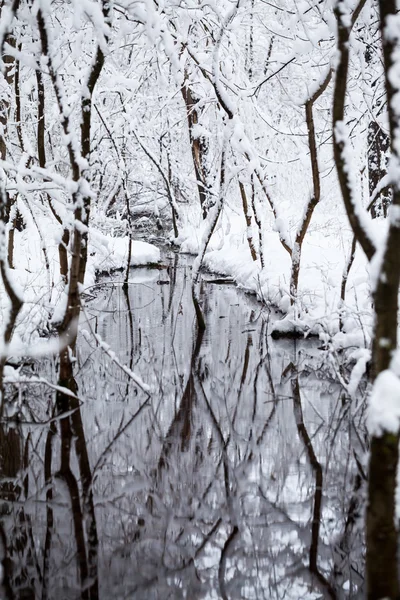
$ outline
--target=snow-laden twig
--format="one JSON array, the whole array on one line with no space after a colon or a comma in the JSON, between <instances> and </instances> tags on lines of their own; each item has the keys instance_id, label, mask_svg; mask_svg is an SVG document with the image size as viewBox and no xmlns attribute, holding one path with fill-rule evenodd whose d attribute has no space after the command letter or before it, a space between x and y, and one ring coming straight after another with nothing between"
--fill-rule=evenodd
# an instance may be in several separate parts
<instances>
[{"instance_id":1,"label":"snow-laden twig","mask_svg":"<svg viewBox=\"0 0 400 600\"><path fill-rule=\"evenodd\" d=\"M23 377L16 375L9 375L5 374L4 379L4 383L7 384L17 385L24 384L28 385L35 384L43 384L50 388L65 395L73 398L79 400L79 397L66 387L54 384L49 381L43 377Z\"/></svg>"}]
</instances>

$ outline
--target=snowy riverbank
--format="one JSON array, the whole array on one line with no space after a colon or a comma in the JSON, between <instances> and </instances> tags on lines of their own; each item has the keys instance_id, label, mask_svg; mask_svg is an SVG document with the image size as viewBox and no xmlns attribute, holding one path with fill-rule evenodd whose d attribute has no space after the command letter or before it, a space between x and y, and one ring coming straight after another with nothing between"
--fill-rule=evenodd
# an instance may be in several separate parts
<instances>
[{"instance_id":1,"label":"snowy riverbank","mask_svg":"<svg viewBox=\"0 0 400 600\"><path fill-rule=\"evenodd\" d=\"M45 335L52 324L60 315L65 299L65 287L59 273L58 243L55 235L44 235L44 231L53 231L43 223L41 229L41 237L36 228L29 226L21 232L15 231L14 258L15 267L10 273L16 289L24 302L13 338L13 344L18 342L31 343L40 335ZM91 227L89 239L89 254L83 292L88 293L95 282L97 274L126 268L128 252L128 237L114 237L109 234L104 234L94 227ZM142 241L133 240L132 245L131 266L145 265L160 261L160 250L152 244ZM0 303L0 311L2 323L8 309L8 299L1 284ZM48 260L48 267L43 266ZM47 257L44 262L44 251Z\"/></svg>"},{"instance_id":2,"label":"snowy riverbank","mask_svg":"<svg viewBox=\"0 0 400 600\"><path fill-rule=\"evenodd\" d=\"M259 260L253 262L247 241L243 216L231 213L222 219L213 236L203 262L204 267L213 272L233 278L239 287L257 295L259 300L279 310L283 318L274 325L277 331L286 332L303 331L305 335L316 334L325 342L332 343L336 349L351 347L369 347L372 319L371 287L369 266L362 251L358 248L347 280L345 304L341 300L341 288L343 272L350 251L351 234L344 218L322 215L316 216L304 241L303 247L296 314L290 304L289 288L291 264L290 257L281 244L276 232L270 230L264 232L264 251L265 265L262 270ZM198 253L204 229L204 224L187 220L177 241L181 252ZM385 222L376 220L373 224L377 235L381 234ZM339 331L339 321L342 317L342 331ZM256 229L253 234L256 243Z\"/></svg>"}]
</instances>

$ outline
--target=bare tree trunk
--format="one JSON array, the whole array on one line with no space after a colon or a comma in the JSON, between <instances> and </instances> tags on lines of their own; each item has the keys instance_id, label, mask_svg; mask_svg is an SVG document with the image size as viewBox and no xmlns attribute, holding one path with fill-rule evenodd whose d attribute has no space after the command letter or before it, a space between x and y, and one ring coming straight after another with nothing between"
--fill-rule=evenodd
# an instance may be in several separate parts
<instances>
[{"instance_id":1,"label":"bare tree trunk","mask_svg":"<svg viewBox=\"0 0 400 600\"><path fill-rule=\"evenodd\" d=\"M264 241L262 223L257 209L256 202L256 194L254 178L253 172L250 179L251 185L251 204L254 216L258 231L259 251L261 266L263 268L265 267L264 250Z\"/></svg>"},{"instance_id":2,"label":"bare tree trunk","mask_svg":"<svg viewBox=\"0 0 400 600\"><path fill-rule=\"evenodd\" d=\"M357 241L355 236L353 236L350 253L345 265L343 272L341 286L341 310L339 318L339 330L342 331L343 327L343 315L342 311L343 307L346 297L346 292L348 277L355 257L356 247Z\"/></svg>"},{"instance_id":3,"label":"bare tree trunk","mask_svg":"<svg viewBox=\"0 0 400 600\"><path fill-rule=\"evenodd\" d=\"M204 235L201 247L192 272L192 297L199 330L206 330L205 320L201 309L197 292L197 286L200 274L200 271L207 248L218 221L223 205L225 190L225 162L226 156L225 139L221 157L220 177L219 196L217 202L213 207L208 217L208 227Z\"/></svg>"},{"instance_id":4,"label":"bare tree trunk","mask_svg":"<svg viewBox=\"0 0 400 600\"><path fill-rule=\"evenodd\" d=\"M132 251L132 237L133 223L133 219L130 206L130 201L128 193L125 185L124 185L126 205L128 224L128 230L129 228L128 235L129 239L128 240L128 249L126 269L125 278L124 282L123 287L126 291L128 288L129 274L131 265Z\"/></svg>"},{"instance_id":5,"label":"bare tree trunk","mask_svg":"<svg viewBox=\"0 0 400 600\"><path fill-rule=\"evenodd\" d=\"M9 207L8 220L10 226L8 234L8 248L7 253L8 265L10 269L14 269L14 247L15 233L16 211L16 199L14 198L10 203Z\"/></svg>"},{"instance_id":6,"label":"bare tree trunk","mask_svg":"<svg viewBox=\"0 0 400 600\"><path fill-rule=\"evenodd\" d=\"M387 154L390 143L390 139L386 132L384 132L376 121L372 121L368 126L368 161L369 193L371 198L380 182L387 173ZM381 216L386 218L391 200L390 188L383 188L377 195L371 208L371 213L372 219Z\"/></svg>"},{"instance_id":7,"label":"bare tree trunk","mask_svg":"<svg viewBox=\"0 0 400 600\"><path fill-rule=\"evenodd\" d=\"M250 15L250 23L249 38L246 58L248 75L250 82L253 78L254 72L253 73L254 65L254 0L251 0Z\"/></svg>"},{"instance_id":8,"label":"bare tree trunk","mask_svg":"<svg viewBox=\"0 0 400 600\"><path fill-rule=\"evenodd\" d=\"M186 72L185 77L185 82L181 89L182 95L186 106L186 110L188 125L192 157L195 173L200 204L202 212L203 219L207 218L207 213L209 208L208 204L209 200L208 196L207 179L205 169L205 157L207 153L207 144L204 138L194 131L195 126L199 123L199 117L197 105L199 100L190 86L188 79L188 75Z\"/></svg>"},{"instance_id":9,"label":"bare tree trunk","mask_svg":"<svg viewBox=\"0 0 400 600\"><path fill-rule=\"evenodd\" d=\"M333 142L335 163L342 195L345 207L351 227L366 255L370 261L375 252L375 247L362 221L356 206L345 160L345 141L342 134L338 129L342 128L344 124L345 104L349 59L349 40L351 31L358 16L365 4L366 0L360 0L356 8L353 12L353 18L350 26L342 24L342 0L337 0L335 12L338 23L338 48L340 52L340 60L336 72L336 76L333 107Z\"/></svg>"},{"instance_id":10,"label":"bare tree trunk","mask_svg":"<svg viewBox=\"0 0 400 600\"><path fill-rule=\"evenodd\" d=\"M398 535L395 518L395 495L399 454L399 433L384 431L382 437L373 436L370 453L367 520L367 570L368 598L372 600L385 597L400 598L397 556ZM390 367L391 358L397 347L398 307L398 294L400 279L400 223L398 219L392 219L390 223L385 250L381 265L381 273L377 280L374 298L376 320L373 344L373 367L375 376ZM388 17L394 19L397 12L396 0L379 0L386 80L387 101L389 117L392 155L399 161L398 144L398 130L400 123L400 114L393 108L396 92L388 75L393 68L397 43L393 41L386 29ZM393 186L393 205L400 208L400 185L397 179Z\"/></svg>"},{"instance_id":11,"label":"bare tree trunk","mask_svg":"<svg viewBox=\"0 0 400 600\"><path fill-rule=\"evenodd\" d=\"M372 432L370 451L366 539L367 543L367 595L369 600L386 598L394 600L400 598L397 555L398 535L395 516L395 496L399 448L399 432L387 429L381 422L377 431ZM383 256L380 263L380 273L373 293L375 312L375 327L372 352L374 378L389 369L392 357L397 348L398 306L398 295L400 279L400 219L391 219L387 235ZM353 199L344 152L346 142L336 126L343 125L349 58L349 40L351 28L344 20L344 0L338 0L335 9L338 26L338 47L340 59L337 71L334 98L333 119L335 160L345 206L355 236L370 261L374 255L376 249L361 220ZM394 19L397 12L396 0L379 0L380 14L380 24L383 46L388 112L392 155L398 162L398 132L400 124L400 115L394 101L397 90L393 86L388 74L393 68L397 43L390 34L387 25L388 18ZM393 206L400 208L400 184L396 179L393 184ZM353 23L364 5L361 0L353 13Z\"/></svg>"},{"instance_id":12,"label":"bare tree trunk","mask_svg":"<svg viewBox=\"0 0 400 600\"><path fill-rule=\"evenodd\" d=\"M6 160L7 154L7 149L6 140L8 133L8 122L10 117L11 103L11 92L9 98L3 98L0 107L0 124L2 131L0 138L0 155L2 160ZM13 262L15 219L15 211L11 210L17 198L8 195L7 202L7 221L9 225L8 244L8 264L9 268L14 268ZM16 62L13 54L7 54L2 58L5 66L4 75L10 91L15 88L16 70ZM8 34L5 41L13 48L17 47L14 35ZM11 218L12 211L14 214L14 219Z\"/></svg>"},{"instance_id":13,"label":"bare tree trunk","mask_svg":"<svg viewBox=\"0 0 400 600\"><path fill-rule=\"evenodd\" d=\"M6 227L8 222L10 201L9 196L6 190L6 184L4 171L1 168L0 173L0 272L10 306L8 317L4 324L3 342L6 346L10 343L17 319L23 304L23 302L14 286L9 273L8 258L5 253L7 231ZM0 107L0 157L4 159L6 151L6 144L5 140L7 121L7 113L9 106L6 100ZM4 388L3 377L6 358L6 352L0 359L0 419L3 415L4 407ZM0 55L4 56L4 45L9 31L7 28L1 32L0 39ZM15 0L10 7L11 17L14 17L19 5L19 1ZM7 68L6 57L3 57L4 63L3 74L7 79Z\"/></svg>"},{"instance_id":14,"label":"bare tree trunk","mask_svg":"<svg viewBox=\"0 0 400 600\"><path fill-rule=\"evenodd\" d=\"M242 201L243 210L246 222L246 235L250 251L253 261L257 261L257 256L253 241L252 233L252 229L251 216L249 213L249 209L246 192L243 183L239 180L239 185Z\"/></svg>"},{"instance_id":15,"label":"bare tree trunk","mask_svg":"<svg viewBox=\"0 0 400 600\"><path fill-rule=\"evenodd\" d=\"M368 171L369 195L371 199L375 193L377 188L381 181L387 174L388 153L390 146L390 138L387 132L385 132L376 120L372 120L368 126L368 150L367 155ZM373 219L382 216L386 218L391 199L391 191L388 186L379 192L375 197L371 207L371 215ZM365 61L369 66L372 62L376 50L368 43L365 53ZM372 109L378 116L382 108L374 97ZM379 79L377 78L371 82L371 87L375 87ZM379 60L382 61L382 57L379 52Z\"/></svg>"},{"instance_id":16,"label":"bare tree trunk","mask_svg":"<svg viewBox=\"0 0 400 600\"><path fill-rule=\"evenodd\" d=\"M45 132L45 88L44 88L42 72L37 68L36 72L38 103L37 142L37 148L39 163L40 168L46 168ZM70 234L68 228L64 227L62 220L56 211L51 201L50 196L47 195L48 204L52 213L57 221L63 228L63 232L61 241L58 246L60 269L60 273L65 282L68 283L68 247L70 239Z\"/></svg>"},{"instance_id":17,"label":"bare tree trunk","mask_svg":"<svg viewBox=\"0 0 400 600\"><path fill-rule=\"evenodd\" d=\"M296 237L292 249L291 258L292 264L291 269L290 290L291 304L294 305L297 299L302 247L304 239L309 227L314 210L321 198L320 177L318 158L313 111L314 104L327 88L332 78L332 72L330 68L323 82L318 89L307 101L305 105L306 121L308 133L308 140L312 173L313 185L313 194L305 208L302 219L296 233Z\"/></svg>"}]
</instances>

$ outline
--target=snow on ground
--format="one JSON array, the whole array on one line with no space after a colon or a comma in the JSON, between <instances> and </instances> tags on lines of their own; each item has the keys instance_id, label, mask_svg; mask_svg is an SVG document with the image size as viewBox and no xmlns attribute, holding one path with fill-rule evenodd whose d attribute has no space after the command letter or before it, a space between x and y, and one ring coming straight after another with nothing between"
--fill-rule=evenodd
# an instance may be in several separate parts
<instances>
[{"instance_id":1,"label":"snow on ground","mask_svg":"<svg viewBox=\"0 0 400 600\"><path fill-rule=\"evenodd\" d=\"M35 227L29 226L21 232L15 231L15 244L14 248L15 268L11 270L12 279L23 298L24 303L13 338L13 344L33 342L41 332L45 334L50 321L61 312L65 295L64 285L59 273L59 269L57 229L44 218L39 227L45 234L44 242L50 269L45 268L44 255L40 237ZM83 291L89 292L95 281L97 273L126 268L128 252L128 237L114 237L91 226L89 241L89 255ZM150 243L133 240L132 245L131 267L159 262L160 258L160 250ZM4 288L0 286L0 312L3 322L8 306L8 300Z\"/></svg>"},{"instance_id":2,"label":"snow on ground","mask_svg":"<svg viewBox=\"0 0 400 600\"><path fill-rule=\"evenodd\" d=\"M95 281L96 273L103 272L109 272L117 269L126 268L128 252L128 238L113 237L102 233L99 230L91 229L90 236L90 246L89 257L85 279L85 287L92 285ZM132 240L132 253L130 263L131 266L142 266L151 263L157 263L160 259L160 250L152 244L142 241Z\"/></svg>"},{"instance_id":3,"label":"snow on ground","mask_svg":"<svg viewBox=\"0 0 400 600\"><path fill-rule=\"evenodd\" d=\"M335 346L339 348L352 346L365 347L369 345L372 322L372 310L369 266L362 251L358 249L348 278L346 300L342 307L340 296L342 277L346 259L350 252L351 235L349 226L342 217L315 213L309 230L303 244L297 307L295 312L291 306L289 291L291 263L290 256L280 243L277 233L271 229L264 232L264 252L265 268L261 269L260 261L252 261L247 240L243 215L226 210L215 231L204 259L204 267L214 272L233 278L239 286L257 295L260 300L282 311L282 320L275 325L282 332L300 331L317 334L325 341L334 339ZM204 227L192 214L181 230L178 240L182 252L197 254ZM384 222L376 220L371 223L379 235L384 226ZM258 247L257 231L253 227L254 243ZM339 317L341 313L343 322L342 332L339 332Z\"/></svg>"},{"instance_id":4,"label":"snow on ground","mask_svg":"<svg viewBox=\"0 0 400 600\"><path fill-rule=\"evenodd\" d=\"M400 379L392 370L386 369L379 374L375 381L370 398L367 423L370 434L378 437L382 435L384 431L397 434L400 422Z\"/></svg>"},{"instance_id":5,"label":"snow on ground","mask_svg":"<svg viewBox=\"0 0 400 600\"><path fill-rule=\"evenodd\" d=\"M372 321L369 266L361 250L357 250L355 260L349 275L345 305L341 306L340 289L346 257L350 251L351 237L349 227L343 216L315 212L310 229L304 240L296 312L290 305L289 287L291 262L271 224L264 230L264 250L265 268L261 269L260 261L252 261L247 240L244 215L226 206L212 237L203 265L211 271L231 277L243 288L257 295L260 300L280 310L283 318L275 325L280 331L317 333L324 341L334 341L335 347L365 348L369 346ZM13 271L13 278L20 289L25 302L19 321L17 331L25 340L37 335L38 328L46 332L48 322L63 309L64 287L59 275L58 240L59 232L41 216L40 229L46 233L45 244L50 266L48 271L44 266L40 237L32 223L21 233L15 231L15 247L16 267ZM129 238L103 232L91 226L88 263L84 289L88 293L95 282L96 274L126 267ZM181 252L197 254L204 230L204 224L197 210L186 213L184 222L180 224L180 234L177 240ZM160 251L154 245L141 241L133 241L131 265L139 266L160 261ZM7 299L4 290L0 296L0 309L3 314L7 306ZM384 222L375 220L372 225L382 234ZM258 247L258 233L253 227L254 244ZM343 319L343 329L339 331L339 315Z\"/></svg>"}]
</instances>

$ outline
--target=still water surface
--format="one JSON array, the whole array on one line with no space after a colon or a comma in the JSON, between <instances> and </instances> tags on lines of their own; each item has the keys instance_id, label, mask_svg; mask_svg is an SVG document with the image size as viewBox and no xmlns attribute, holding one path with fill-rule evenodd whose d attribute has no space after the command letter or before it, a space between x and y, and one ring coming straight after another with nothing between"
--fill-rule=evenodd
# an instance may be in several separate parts
<instances>
[{"instance_id":1,"label":"still water surface","mask_svg":"<svg viewBox=\"0 0 400 600\"><path fill-rule=\"evenodd\" d=\"M363 406L348 405L334 370L340 368L340 358L326 352L317 341L272 340L268 333L274 315L241 291L209 274L202 279L202 299L208 328L202 337L197 335L190 291L191 259L167 253L162 270L136 269L131 272L129 290L125 294L118 276L102 281L86 300L86 315L82 316L77 354L72 358L79 402L70 406L71 414L54 414L54 392L46 386L22 386L17 399L22 415L20 424L3 424L0 431L2 542L7 548L3 595L10 598L91 599L279 599L356 598L363 593L363 467L364 453ZM57 365L50 360L40 369L55 381ZM136 385L126 367L151 387L148 395Z\"/></svg>"}]
</instances>

